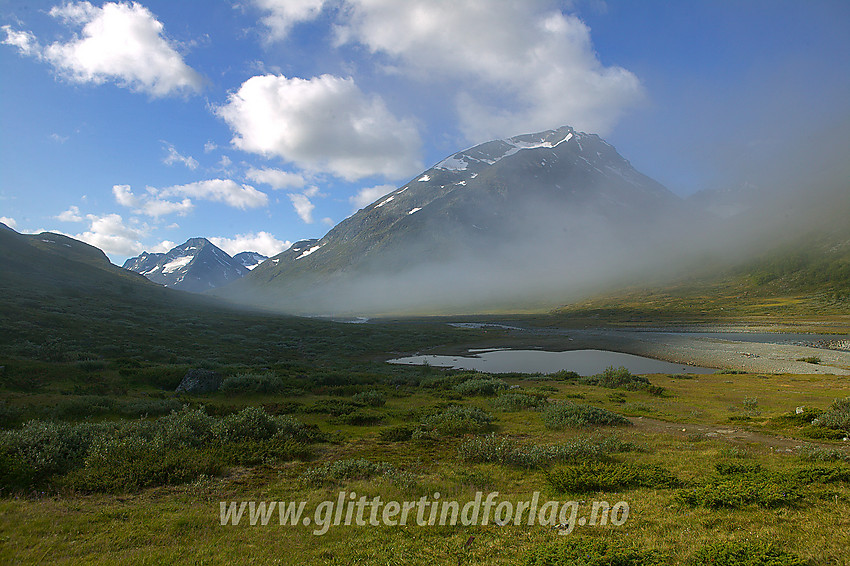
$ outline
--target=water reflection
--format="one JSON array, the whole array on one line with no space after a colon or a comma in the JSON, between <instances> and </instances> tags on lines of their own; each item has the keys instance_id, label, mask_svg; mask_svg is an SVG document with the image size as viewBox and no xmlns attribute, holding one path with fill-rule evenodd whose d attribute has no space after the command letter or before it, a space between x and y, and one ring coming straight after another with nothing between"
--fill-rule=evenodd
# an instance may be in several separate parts
<instances>
[{"instance_id":1,"label":"water reflection","mask_svg":"<svg viewBox=\"0 0 850 566\"><path fill-rule=\"evenodd\" d=\"M427 364L431 366L473 370L491 373L552 373L562 370L572 370L584 376L601 373L608 366L625 367L634 374L663 373L697 373L701 374L714 373L714 369L672 363L625 353L588 349L559 352L539 350L494 350L478 352L473 356L458 356L424 355L393 359L390 363L417 365Z\"/></svg>"}]
</instances>

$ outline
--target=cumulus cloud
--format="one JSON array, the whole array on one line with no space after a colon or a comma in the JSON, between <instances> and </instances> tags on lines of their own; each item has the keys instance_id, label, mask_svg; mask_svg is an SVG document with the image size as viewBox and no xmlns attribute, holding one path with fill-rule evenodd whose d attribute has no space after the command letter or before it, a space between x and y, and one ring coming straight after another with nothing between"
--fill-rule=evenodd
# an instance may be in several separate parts
<instances>
[{"instance_id":1,"label":"cumulus cloud","mask_svg":"<svg viewBox=\"0 0 850 566\"><path fill-rule=\"evenodd\" d=\"M251 167L246 173L246 177L255 182L268 185L277 190L288 188L303 188L306 184L306 180L302 175L273 168L263 168L259 169Z\"/></svg>"},{"instance_id":2,"label":"cumulus cloud","mask_svg":"<svg viewBox=\"0 0 850 566\"><path fill-rule=\"evenodd\" d=\"M254 4L266 14L261 20L267 28L266 40L271 41L280 40L286 37L292 26L302 21L307 21L316 18L322 10L325 0L253 0Z\"/></svg>"},{"instance_id":3,"label":"cumulus cloud","mask_svg":"<svg viewBox=\"0 0 850 566\"><path fill-rule=\"evenodd\" d=\"M17 227L17 223L15 219L10 217L2 216L0 216L0 222L13 229Z\"/></svg>"},{"instance_id":4,"label":"cumulus cloud","mask_svg":"<svg viewBox=\"0 0 850 566\"><path fill-rule=\"evenodd\" d=\"M200 163L191 156L185 156L179 153L173 145L163 142L165 148L168 154L162 161L167 165L181 164L192 170L196 169Z\"/></svg>"},{"instance_id":5,"label":"cumulus cloud","mask_svg":"<svg viewBox=\"0 0 850 566\"><path fill-rule=\"evenodd\" d=\"M164 240L152 247L149 251L153 253L166 253L178 245L174 241Z\"/></svg>"},{"instance_id":6,"label":"cumulus cloud","mask_svg":"<svg viewBox=\"0 0 850 566\"><path fill-rule=\"evenodd\" d=\"M338 27L338 43L362 43L372 52L390 56L397 64L396 71L412 77L427 77L429 81L442 78L448 85L459 85L455 101L461 128L472 142L568 124L583 130L604 133L612 127L624 110L641 99L643 92L638 78L625 68L602 65L594 50L588 26L576 16L550 10L551 3L545 0L529 0L521 2L482 2L478 0L348 0L348 19Z\"/></svg>"},{"instance_id":7,"label":"cumulus cloud","mask_svg":"<svg viewBox=\"0 0 850 566\"><path fill-rule=\"evenodd\" d=\"M310 224L314 222L312 215L313 210L315 209L315 205L311 202L309 197L305 194L299 193L289 193L288 196L292 202L294 208L299 217L306 223Z\"/></svg>"},{"instance_id":8,"label":"cumulus cloud","mask_svg":"<svg viewBox=\"0 0 850 566\"><path fill-rule=\"evenodd\" d=\"M268 156L277 156L306 170L328 172L348 180L354 180L373 175L382 175L388 178L399 178L414 174L423 168L419 157L421 142L418 130L412 120L395 118L380 97L367 95L356 85L353 79L324 75L310 79L290 78L280 75L263 75L249 78L216 112L234 131L233 145L241 150Z\"/></svg>"},{"instance_id":9,"label":"cumulus cloud","mask_svg":"<svg viewBox=\"0 0 850 566\"><path fill-rule=\"evenodd\" d=\"M134 228L125 224L121 216L113 213L101 216L90 214L85 217L90 223L89 230L72 237L99 248L106 253L121 256L129 256L138 254L145 250L139 240L147 234L144 227Z\"/></svg>"},{"instance_id":10,"label":"cumulus cloud","mask_svg":"<svg viewBox=\"0 0 850 566\"><path fill-rule=\"evenodd\" d=\"M232 238L220 237L212 237L208 238L211 242L232 256L243 251L250 251L257 252L270 257L275 255L289 248L293 243L289 241L282 241L278 239L273 235L265 231L261 231L256 233L238 234Z\"/></svg>"},{"instance_id":11,"label":"cumulus cloud","mask_svg":"<svg viewBox=\"0 0 850 566\"><path fill-rule=\"evenodd\" d=\"M8 26L2 28L7 34L3 43L16 46L21 54L38 57L51 63L59 73L76 82L101 84L108 81L158 97L176 93L201 90L202 77L184 62L182 57L163 35L163 24L145 7L137 3L107 3L99 8L88 2L71 2L52 8L50 14L70 26L81 29L81 33L68 42L56 42L42 48L33 34L26 31L17 31Z\"/></svg>"},{"instance_id":12,"label":"cumulus cloud","mask_svg":"<svg viewBox=\"0 0 850 566\"><path fill-rule=\"evenodd\" d=\"M34 34L28 31L21 31L12 29L10 25L4 25L1 29L5 32L6 37L1 43L16 47L21 55L28 56L35 56L40 57L42 49Z\"/></svg>"},{"instance_id":13,"label":"cumulus cloud","mask_svg":"<svg viewBox=\"0 0 850 566\"><path fill-rule=\"evenodd\" d=\"M113 194L117 203L123 206L134 209L135 212L156 218L166 215L175 213L184 216L190 212L195 206L190 199L186 198L179 202L166 200L158 197L156 189L149 188L147 193L140 196L135 195L132 191L130 185L115 185L113 188Z\"/></svg>"},{"instance_id":14,"label":"cumulus cloud","mask_svg":"<svg viewBox=\"0 0 850 566\"><path fill-rule=\"evenodd\" d=\"M81 217L79 207L71 205L68 210L64 211L55 217L57 219L64 222L80 222L84 219Z\"/></svg>"},{"instance_id":15,"label":"cumulus cloud","mask_svg":"<svg viewBox=\"0 0 850 566\"><path fill-rule=\"evenodd\" d=\"M381 185L360 189L356 195L350 197L349 200L356 209L364 208L373 202L397 188L394 185L385 184Z\"/></svg>"},{"instance_id":16,"label":"cumulus cloud","mask_svg":"<svg viewBox=\"0 0 850 566\"><path fill-rule=\"evenodd\" d=\"M157 194L163 197L183 196L225 203L230 206L241 209L262 207L268 205L268 198L266 194L249 185L240 184L228 179L213 179L181 185L176 185L159 190Z\"/></svg>"}]
</instances>

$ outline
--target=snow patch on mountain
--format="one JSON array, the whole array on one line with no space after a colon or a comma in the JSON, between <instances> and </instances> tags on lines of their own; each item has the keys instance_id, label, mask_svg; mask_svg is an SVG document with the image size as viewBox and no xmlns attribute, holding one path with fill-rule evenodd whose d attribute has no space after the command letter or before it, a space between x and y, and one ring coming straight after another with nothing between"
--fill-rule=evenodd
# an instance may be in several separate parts
<instances>
[{"instance_id":1,"label":"snow patch on mountain","mask_svg":"<svg viewBox=\"0 0 850 566\"><path fill-rule=\"evenodd\" d=\"M162 267L163 273L171 273L189 264L195 257L191 254L190 256L180 257L171 261L167 263Z\"/></svg>"}]
</instances>

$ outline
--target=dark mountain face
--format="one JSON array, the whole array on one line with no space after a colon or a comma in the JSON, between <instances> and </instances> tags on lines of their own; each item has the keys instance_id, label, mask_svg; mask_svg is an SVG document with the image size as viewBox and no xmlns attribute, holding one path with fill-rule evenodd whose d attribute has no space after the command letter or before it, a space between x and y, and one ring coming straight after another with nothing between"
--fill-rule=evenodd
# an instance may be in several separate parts
<instances>
[{"instance_id":1,"label":"dark mountain face","mask_svg":"<svg viewBox=\"0 0 850 566\"><path fill-rule=\"evenodd\" d=\"M193 238L165 253L149 254L145 252L139 256L127 260L124 264L124 268L143 275L152 281L170 288L193 292L201 292L233 282L248 273L249 269L204 238Z\"/></svg>"},{"instance_id":2,"label":"dark mountain face","mask_svg":"<svg viewBox=\"0 0 850 566\"><path fill-rule=\"evenodd\" d=\"M225 292L233 299L244 293L267 304L270 295L276 305L305 312L389 312L424 305L495 304L520 297L532 303L545 292L586 284L610 265L632 265L637 257L665 238L667 219L682 217L684 209L681 200L655 181L637 172L614 148L595 135L564 128L488 142L453 155L340 223L320 240L304 243L272 258Z\"/></svg>"},{"instance_id":3,"label":"dark mountain face","mask_svg":"<svg viewBox=\"0 0 850 566\"><path fill-rule=\"evenodd\" d=\"M247 269L252 270L269 257L257 252L252 252L248 251L246 252L241 252L233 256L233 260Z\"/></svg>"}]
</instances>

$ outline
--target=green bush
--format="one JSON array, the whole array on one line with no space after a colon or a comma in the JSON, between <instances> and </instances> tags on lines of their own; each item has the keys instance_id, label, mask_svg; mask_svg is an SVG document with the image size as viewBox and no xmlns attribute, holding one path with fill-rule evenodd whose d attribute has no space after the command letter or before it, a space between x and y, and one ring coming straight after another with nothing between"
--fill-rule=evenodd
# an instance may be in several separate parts
<instances>
[{"instance_id":1,"label":"green bush","mask_svg":"<svg viewBox=\"0 0 850 566\"><path fill-rule=\"evenodd\" d=\"M638 487L659 488L674 488L681 485L680 480L662 466L600 461L588 461L556 469L547 474L547 482L558 492L583 493L601 491L615 491L623 489Z\"/></svg>"},{"instance_id":2,"label":"green bush","mask_svg":"<svg viewBox=\"0 0 850 566\"><path fill-rule=\"evenodd\" d=\"M356 426L371 426L383 423L386 417L386 414L373 410L365 409L361 409L353 412L333 417L328 421L333 424L340 424Z\"/></svg>"},{"instance_id":3,"label":"green bush","mask_svg":"<svg viewBox=\"0 0 850 566\"><path fill-rule=\"evenodd\" d=\"M303 409L305 413L324 413L336 416L351 413L361 408L361 405L352 401L347 401L332 399L324 399L316 401Z\"/></svg>"},{"instance_id":4,"label":"green bush","mask_svg":"<svg viewBox=\"0 0 850 566\"><path fill-rule=\"evenodd\" d=\"M598 374L582 379L582 382L608 388L640 389L650 384L649 380L645 377L633 375L627 368L623 367L616 368L609 366L604 370L602 374Z\"/></svg>"},{"instance_id":5,"label":"green bush","mask_svg":"<svg viewBox=\"0 0 850 566\"><path fill-rule=\"evenodd\" d=\"M214 475L220 472L220 465L209 454L194 448L174 449L162 443L137 437L112 438L96 444L86 459L84 467L69 474L62 483L69 487L85 491L110 492L133 491L152 486L178 484L193 480L202 474Z\"/></svg>"},{"instance_id":6,"label":"green bush","mask_svg":"<svg viewBox=\"0 0 850 566\"><path fill-rule=\"evenodd\" d=\"M573 427L584 427L600 425L611 426L631 425L630 421L622 416L602 408L595 407L590 405L567 402L561 402L548 405L543 414L545 427L556 430Z\"/></svg>"},{"instance_id":7,"label":"green bush","mask_svg":"<svg viewBox=\"0 0 850 566\"><path fill-rule=\"evenodd\" d=\"M505 381L497 378L487 377L488 378L469 379L455 386L454 390L462 395L469 396L493 396L498 392L507 389L509 386Z\"/></svg>"},{"instance_id":8,"label":"green bush","mask_svg":"<svg viewBox=\"0 0 850 566\"><path fill-rule=\"evenodd\" d=\"M799 458L805 461L818 461L822 462L827 461L843 461L850 462L850 454L848 454L836 449L823 448L810 445L806 445L801 448L798 453Z\"/></svg>"},{"instance_id":9,"label":"green bush","mask_svg":"<svg viewBox=\"0 0 850 566\"><path fill-rule=\"evenodd\" d=\"M94 438L99 434L108 430L107 426L89 425L81 425L75 426L67 423L33 420L24 424L23 428L4 432L0 436L0 489L18 489L41 485L54 476L61 475L81 465Z\"/></svg>"},{"instance_id":10,"label":"green bush","mask_svg":"<svg viewBox=\"0 0 850 566\"><path fill-rule=\"evenodd\" d=\"M403 442L411 439L416 427L409 425L401 425L384 428L379 431L378 436L380 440L388 442Z\"/></svg>"},{"instance_id":11,"label":"green bush","mask_svg":"<svg viewBox=\"0 0 850 566\"><path fill-rule=\"evenodd\" d=\"M488 428L493 420L492 415L477 407L453 405L438 413L426 416L421 420L418 428L414 434L414 438L433 438L457 436L482 432Z\"/></svg>"},{"instance_id":12,"label":"green bush","mask_svg":"<svg viewBox=\"0 0 850 566\"><path fill-rule=\"evenodd\" d=\"M609 538L564 537L566 540L540 545L534 549L525 562L526 566L667 566L670 562L670 557L660 551L638 547L631 543Z\"/></svg>"},{"instance_id":13,"label":"green bush","mask_svg":"<svg viewBox=\"0 0 850 566\"><path fill-rule=\"evenodd\" d=\"M839 430L850 434L850 397L838 400L835 400L830 407L814 420L812 424L822 427Z\"/></svg>"},{"instance_id":14,"label":"green bush","mask_svg":"<svg viewBox=\"0 0 850 566\"><path fill-rule=\"evenodd\" d=\"M232 394L275 394L284 392L288 387L286 383L277 375L273 373L267 372L265 373L244 373L226 377L222 382L220 387L220 391Z\"/></svg>"},{"instance_id":15,"label":"green bush","mask_svg":"<svg viewBox=\"0 0 850 566\"><path fill-rule=\"evenodd\" d=\"M379 391L373 389L358 393L353 396L352 399L355 403L359 403L374 407L379 407L385 405L386 401L385 395Z\"/></svg>"},{"instance_id":16,"label":"green bush","mask_svg":"<svg viewBox=\"0 0 850 566\"><path fill-rule=\"evenodd\" d=\"M334 484L355 480L363 480L380 477L398 485L415 485L415 476L407 472L401 471L387 462L375 463L362 458L358 459L339 460L326 463L319 467L307 471L301 477L302 481L310 485L319 487L323 485Z\"/></svg>"},{"instance_id":17,"label":"green bush","mask_svg":"<svg viewBox=\"0 0 850 566\"><path fill-rule=\"evenodd\" d=\"M693 564L698 565L710 564L716 566L804 566L808 563L799 557L783 550L769 542L755 541L722 541L708 544L700 549L694 556Z\"/></svg>"},{"instance_id":18,"label":"green bush","mask_svg":"<svg viewBox=\"0 0 850 566\"><path fill-rule=\"evenodd\" d=\"M510 392L501 392L496 398L491 401L492 406L498 410L509 412L528 410L541 410L547 405L547 401L544 395L518 391L512 391Z\"/></svg>"},{"instance_id":19,"label":"green bush","mask_svg":"<svg viewBox=\"0 0 850 566\"><path fill-rule=\"evenodd\" d=\"M550 378L557 381L566 381L575 380L581 378L581 375L574 371L561 370L554 373L549 374Z\"/></svg>"},{"instance_id":20,"label":"green bush","mask_svg":"<svg viewBox=\"0 0 850 566\"><path fill-rule=\"evenodd\" d=\"M466 440L458 448L459 457L464 461L474 463L493 463L530 468L538 468L564 462L594 459L606 459L613 453L630 451L636 449L633 444L621 441L614 436L601 439L583 438L559 445L522 445L509 437L492 434Z\"/></svg>"},{"instance_id":21,"label":"green bush","mask_svg":"<svg viewBox=\"0 0 850 566\"><path fill-rule=\"evenodd\" d=\"M704 507L712 509L723 508L743 508L751 505L766 508L773 508L793 504L802 497L798 487L780 476L763 472L755 474L717 476L706 479L694 486L683 490L676 494L677 501L693 507Z\"/></svg>"}]
</instances>

